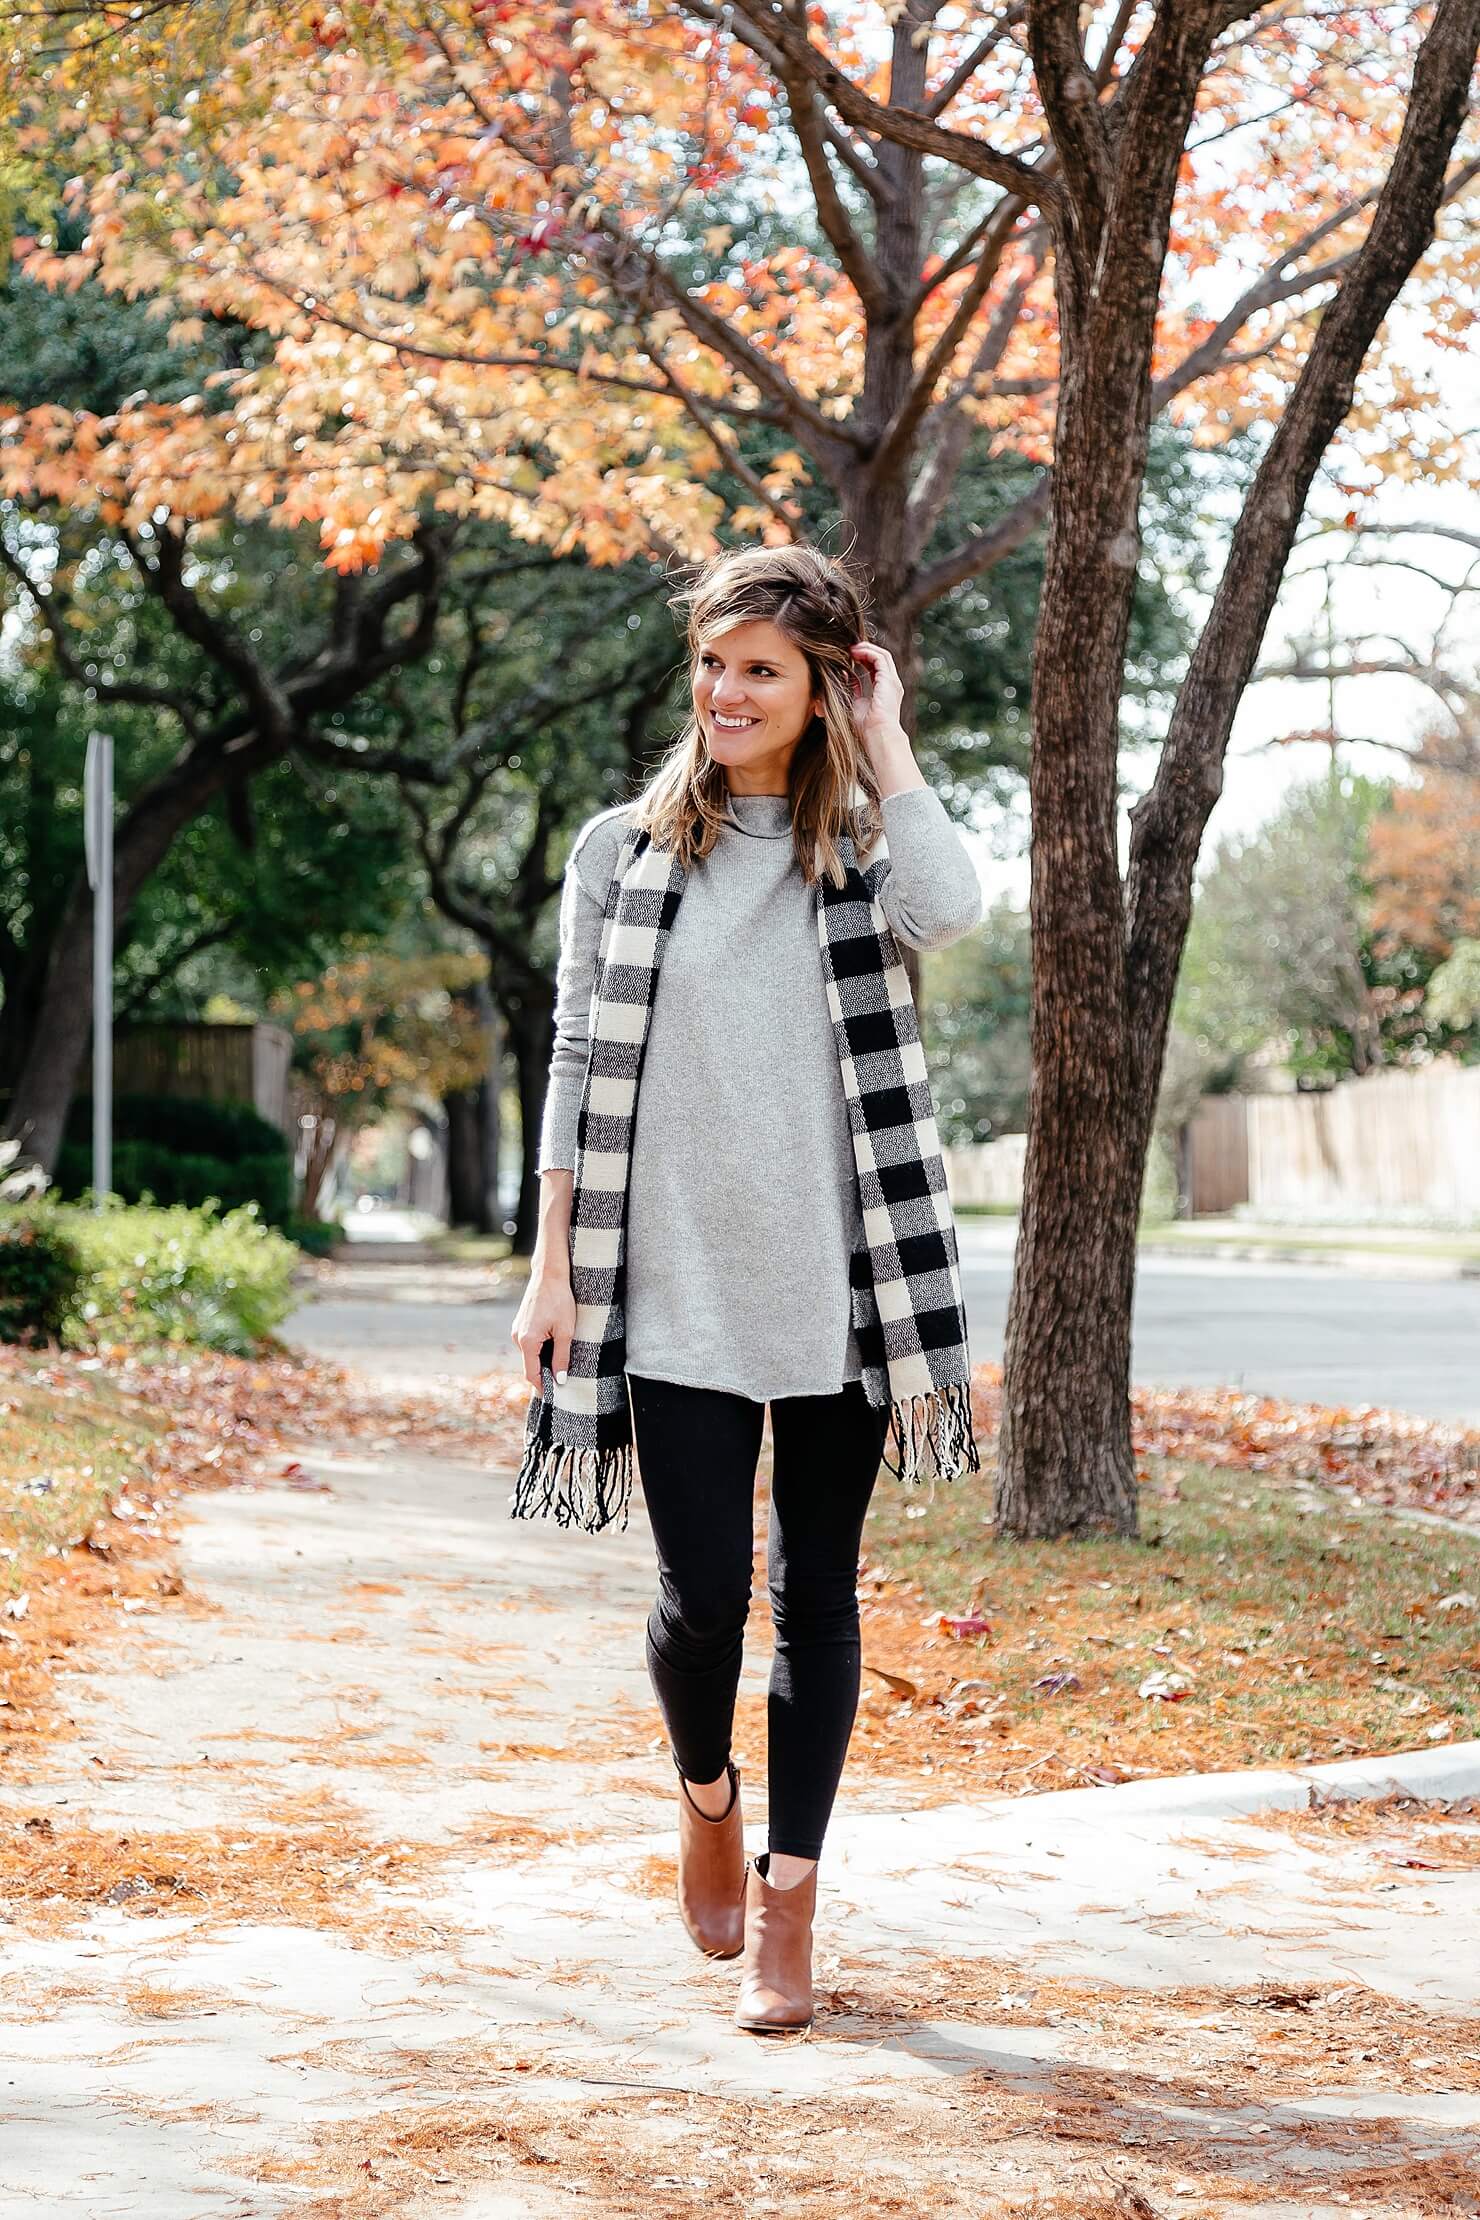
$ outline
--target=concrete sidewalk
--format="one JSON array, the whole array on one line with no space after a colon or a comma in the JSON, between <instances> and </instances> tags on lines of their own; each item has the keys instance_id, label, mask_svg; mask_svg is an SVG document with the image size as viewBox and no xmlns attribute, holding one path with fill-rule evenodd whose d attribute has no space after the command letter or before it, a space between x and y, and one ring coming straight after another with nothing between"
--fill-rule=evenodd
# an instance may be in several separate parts
<instances>
[{"instance_id":1,"label":"concrete sidewalk","mask_svg":"<svg viewBox=\"0 0 1480 2220\"><path fill-rule=\"evenodd\" d=\"M507 1519L508 1477L449 1463L304 1444L300 1455L324 1492L273 1485L193 1499L184 1539L185 1594L123 1624L112 1652L66 1689L76 1728L29 1783L0 1790L6 1820L147 1845L203 1878L199 1898L124 1884L69 1923L44 1904L12 1905L7 1926L0 2213L175 2220L351 2215L772 2214L1095 2220L1115 2214L1339 2216L1480 2210L1480 1819L1342 1830L1301 1815L1312 1791L1380 1794L1393 1779L1443 1798L1480 1791L1480 1744L1381 1763L932 1805L930 1782L846 1780L824 1866L816 1952L821 2012L809 2036L766 2043L732 2028L737 1969L698 1958L672 1910L672 1778L640 1661L652 1555L645 1531L589 1539ZM762 1841L763 1753L742 1750L749 1814ZM748 1679L764 1682L766 1630L757 1623ZM250 1852L252 1880L234 1888L231 1861Z\"/></svg>"}]
</instances>

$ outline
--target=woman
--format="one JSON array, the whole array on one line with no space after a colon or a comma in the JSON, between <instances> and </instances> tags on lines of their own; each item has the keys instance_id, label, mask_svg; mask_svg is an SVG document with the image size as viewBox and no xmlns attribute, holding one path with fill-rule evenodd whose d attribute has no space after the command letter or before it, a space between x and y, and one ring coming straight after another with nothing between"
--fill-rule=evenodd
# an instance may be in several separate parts
<instances>
[{"instance_id":1,"label":"woman","mask_svg":"<svg viewBox=\"0 0 1480 2220\"><path fill-rule=\"evenodd\" d=\"M965 845L917 767L899 720L902 686L889 652L866 639L862 594L843 566L807 545L724 553L675 602L687 606L693 716L644 792L583 824L565 869L554 1047L541 1142L541 1215L529 1283L511 1333L535 1389L513 1509L596 1530L627 1509L633 1439L661 1577L647 1629L646 1659L679 1776L679 1909L693 1941L711 1957L744 1955L737 2024L758 2033L806 2026L812 2017L811 1934L819 1856L854 1724L861 1672L856 1577L863 1519L892 1428L901 1479L978 1467L955 1236L912 999L896 943L945 947L980 919L981 891ZM753 1490L767 1403L774 1442L767 1578L776 1638L768 1707L769 1850L746 1865L731 1730L751 1586Z\"/></svg>"}]
</instances>

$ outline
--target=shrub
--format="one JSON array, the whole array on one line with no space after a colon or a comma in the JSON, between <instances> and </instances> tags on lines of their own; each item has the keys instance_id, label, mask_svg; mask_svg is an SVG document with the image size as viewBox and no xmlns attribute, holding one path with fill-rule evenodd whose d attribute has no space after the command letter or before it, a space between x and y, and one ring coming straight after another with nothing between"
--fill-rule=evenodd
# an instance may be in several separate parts
<instances>
[{"instance_id":1,"label":"shrub","mask_svg":"<svg viewBox=\"0 0 1480 2220\"><path fill-rule=\"evenodd\" d=\"M144 1093L123 1091L115 1096L113 1106L114 1139L145 1139L186 1152L228 1157L288 1147L285 1134L251 1105L241 1100ZM69 1113L64 1138L70 1142L90 1141L92 1130L92 1104L90 1096L78 1096Z\"/></svg>"},{"instance_id":2,"label":"shrub","mask_svg":"<svg viewBox=\"0 0 1480 2220\"><path fill-rule=\"evenodd\" d=\"M126 1201L198 1206L214 1195L227 1210L255 1200L269 1224L282 1225L291 1214L293 1195L292 1151L286 1135L247 1103L175 1096L122 1093L114 1100L112 1190ZM56 1183L59 1193L76 1200L89 1191L91 1180L92 1103L86 1096L73 1102L57 1163Z\"/></svg>"},{"instance_id":3,"label":"shrub","mask_svg":"<svg viewBox=\"0 0 1480 2220\"><path fill-rule=\"evenodd\" d=\"M50 1205L45 1212L0 1209L0 1229L27 1220L56 1228L77 1255L79 1277L61 1316L61 1339L74 1346L97 1340L186 1343L246 1356L287 1315L295 1300L291 1284L299 1250L279 1232L264 1223L254 1203L221 1212L213 1200L199 1207L130 1205L111 1195L101 1211L73 1204Z\"/></svg>"},{"instance_id":4,"label":"shrub","mask_svg":"<svg viewBox=\"0 0 1480 2220\"><path fill-rule=\"evenodd\" d=\"M61 1340L67 1319L78 1309L85 1274L79 1249L62 1225L54 1203L30 1203L26 1205L0 1205L0 1342L21 1343Z\"/></svg>"},{"instance_id":5,"label":"shrub","mask_svg":"<svg viewBox=\"0 0 1480 2220\"><path fill-rule=\"evenodd\" d=\"M181 1341L245 1355L289 1313L294 1301L290 1280L298 1257L294 1245L264 1222L254 1204L246 1203L220 1213L211 1199L196 1208L120 1206L76 1215L87 1222L78 1242L89 1278L81 1314L86 1331L101 1338Z\"/></svg>"},{"instance_id":6,"label":"shrub","mask_svg":"<svg viewBox=\"0 0 1480 2220\"><path fill-rule=\"evenodd\" d=\"M267 1223L282 1225L291 1214L293 1181L291 1160L285 1146L276 1152L228 1158L183 1151L158 1141L122 1140L112 1150L112 1190L126 1202L198 1206L213 1196L227 1209L255 1201ZM57 1163L57 1187L62 1194L77 1199L89 1191L91 1176L91 1142L64 1145Z\"/></svg>"},{"instance_id":7,"label":"shrub","mask_svg":"<svg viewBox=\"0 0 1480 2220\"><path fill-rule=\"evenodd\" d=\"M345 1238L344 1227L335 1221L315 1219L289 1218L282 1230L307 1253L317 1256L327 1256Z\"/></svg>"}]
</instances>

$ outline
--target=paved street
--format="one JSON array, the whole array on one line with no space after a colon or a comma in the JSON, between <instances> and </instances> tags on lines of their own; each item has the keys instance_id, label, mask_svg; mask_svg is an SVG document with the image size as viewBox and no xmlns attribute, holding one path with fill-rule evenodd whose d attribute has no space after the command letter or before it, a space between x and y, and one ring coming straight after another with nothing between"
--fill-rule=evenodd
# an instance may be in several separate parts
<instances>
[{"instance_id":1,"label":"paved street","mask_svg":"<svg viewBox=\"0 0 1480 2220\"><path fill-rule=\"evenodd\" d=\"M1233 1386L1288 1399L1333 1404L1373 1404L1434 1418L1480 1421L1480 1281L1376 1275L1353 1264L1263 1263L1143 1254L1138 1268L1132 1356L1134 1379L1148 1386ZM960 1228L972 1354L988 1361L1001 1361L1015 1227L1008 1222L965 1221Z\"/></svg>"},{"instance_id":2,"label":"paved street","mask_svg":"<svg viewBox=\"0 0 1480 2220\"><path fill-rule=\"evenodd\" d=\"M1235 1386L1285 1398L1331 1404L1374 1404L1437 1419L1480 1422L1480 1281L1377 1273L1358 1264L1256 1263L1147 1254L1138 1272L1133 1362L1136 1380L1154 1386ZM295 1346L344 1361L373 1361L392 1378L414 1380L439 1372L465 1377L518 1360L508 1339L517 1299L499 1290L496 1274L474 1267L422 1268L355 1261L338 1268L322 1299L302 1308L286 1323L285 1338ZM1015 1228L1010 1221L963 1220L960 1233L972 1354L977 1361L1001 1362Z\"/></svg>"}]
</instances>

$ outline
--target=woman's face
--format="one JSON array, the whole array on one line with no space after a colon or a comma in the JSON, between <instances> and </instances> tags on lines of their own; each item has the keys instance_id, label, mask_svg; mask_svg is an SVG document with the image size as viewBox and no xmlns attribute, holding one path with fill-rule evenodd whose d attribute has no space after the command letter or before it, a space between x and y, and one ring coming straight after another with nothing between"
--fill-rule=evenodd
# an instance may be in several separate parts
<instances>
[{"instance_id":1,"label":"woman's face","mask_svg":"<svg viewBox=\"0 0 1480 2220\"><path fill-rule=\"evenodd\" d=\"M733 792L785 792L791 755L819 704L814 694L806 657L771 621L758 619L741 623L707 641L698 654L691 678L693 700L709 754L726 768Z\"/></svg>"}]
</instances>

